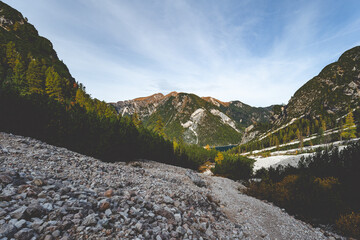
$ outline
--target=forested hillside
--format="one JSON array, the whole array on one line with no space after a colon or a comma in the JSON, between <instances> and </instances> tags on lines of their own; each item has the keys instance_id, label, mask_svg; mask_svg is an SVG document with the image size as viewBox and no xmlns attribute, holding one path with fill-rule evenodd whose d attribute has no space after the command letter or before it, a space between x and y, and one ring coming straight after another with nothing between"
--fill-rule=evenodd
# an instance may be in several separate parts
<instances>
[{"instance_id":1,"label":"forested hillside","mask_svg":"<svg viewBox=\"0 0 360 240\"><path fill-rule=\"evenodd\" d=\"M19 12L0 1L0 130L33 137L108 161L128 161L138 158L145 158L195 168L207 157L197 157L198 152L202 152L208 155L207 151L203 149L197 149L178 144L174 145L171 141L165 140L161 134L147 130L140 125L136 125L130 118L117 116L114 108L103 101L93 99L87 94L83 85L75 81L65 64L59 60L49 40L38 35L37 31Z\"/></svg>"}]
</instances>

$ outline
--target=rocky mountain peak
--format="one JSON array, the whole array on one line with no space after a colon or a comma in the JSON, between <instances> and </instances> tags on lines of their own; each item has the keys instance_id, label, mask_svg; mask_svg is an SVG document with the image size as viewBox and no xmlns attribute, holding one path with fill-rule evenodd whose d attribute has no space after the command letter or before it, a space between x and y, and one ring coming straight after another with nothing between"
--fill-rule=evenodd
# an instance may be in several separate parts
<instances>
[{"instance_id":1,"label":"rocky mountain peak","mask_svg":"<svg viewBox=\"0 0 360 240\"><path fill-rule=\"evenodd\" d=\"M203 100L204 98L204 100L213 104L219 107L222 106L228 107L230 103L228 102L223 102L215 98L211 97L202 97Z\"/></svg>"},{"instance_id":2,"label":"rocky mountain peak","mask_svg":"<svg viewBox=\"0 0 360 240\"><path fill-rule=\"evenodd\" d=\"M145 97L141 97L133 99L133 101L140 102L145 101L143 102L153 103L163 99L164 97L165 96L161 93L157 93L155 94L154 94L150 96Z\"/></svg>"}]
</instances>

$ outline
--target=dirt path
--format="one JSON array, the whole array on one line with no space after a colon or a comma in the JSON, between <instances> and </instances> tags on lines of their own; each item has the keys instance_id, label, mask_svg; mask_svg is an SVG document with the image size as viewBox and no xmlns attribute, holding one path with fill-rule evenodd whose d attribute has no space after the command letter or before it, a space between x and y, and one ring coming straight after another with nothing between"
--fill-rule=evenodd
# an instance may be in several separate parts
<instances>
[{"instance_id":1,"label":"dirt path","mask_svg":"<svg viewBox=\"0 0 360 240\"><path fill-rule=\"evenodd\" d=\"M293 217L282 211L280 208L240 193L238 189L243 187L242 185L226 178L204 176L212 193L212 196L217 200L219 200L224 212L233 222L242 226L245 234L250 239L328 239L319 229L315 229L309 225L301 221L297 220Z\"/></svg>"}]
</instances>

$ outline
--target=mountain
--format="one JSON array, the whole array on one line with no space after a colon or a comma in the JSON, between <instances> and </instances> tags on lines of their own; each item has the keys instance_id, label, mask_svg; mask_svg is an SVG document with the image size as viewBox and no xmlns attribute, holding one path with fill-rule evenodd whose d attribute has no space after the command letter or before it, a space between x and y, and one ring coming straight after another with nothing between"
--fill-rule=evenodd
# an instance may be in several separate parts
<instances>
[{"instance_id":1,"label":"mountain","mask_svg":"<svg viewBox=\"0 0 360 240\"><path fill-rule=\"evenodd\" d=\"M160 118L164 125L164 132L168 138L182 140L188 143L197 144L202 146L207 145L224 145L240 143L244 129L254 122L265 122L269 121L271 114L271 107L267 108L254 108L239 101L223 102L211 97L200 97L193 94L172 92L166 95L159 93L146 97L112 103L115 107L118 113L122 115L133 115L136 111L146 128L154 129Z\"/></svg>"},{"instance_id":2,"label":"mountain","mask_svg":"<svg viewBox=\"0 0 360 240\"><path fill-rule=\"evenodd\" d=\"M299 89L290 100L286 107L286 112L289 118L298 117L302 115L314 115L318 114L343 115L351 108L359 107L360 95L360 45L347 51L341 55L337 62L330 64L323 69L317 76L310 80Z\"/></svg>"},{"instance_id":3,"label":"mountain","mask_svg":"<svg viewBox=\"0 0 360 240\"><path fill-rule=\"evenodd\" d=\"M296 124L301 125L296 121L303 118L309 128L314 125L310 130L301 129L315 135L320 129L317 122L326 122L324 129L340 127L339 119L343 119L349 111L359 109L360 97L360 46L351 49L342 54L337 62L328 65L317 75L297 90L286 105L274 105L262 108L255 108L238 101L224 102L211 97L199 97L193 94L172 92L166 95L160 93L147 97L113 103L118 113L122 115L131 115L136 112L146 127L153 129L159 117L163 120L165 134L171 138L182 139L186 142L202 145L220 145L245 143L258 138L262 139L272 131L273 132L287 127ZM285 142L293 140L297 137L290 132L290 137ZM354 112L357 121L358 111Z\"/></svg>"},{"instance_id":4,"label":"mountain","mask_svg":"<svg viewBox=\"0 0 360 240\"><path fill-rule=\"evenodd\" d=\"M340 133L346 117L350 111L354 117L355 123L360 123L360 45L343 53L337 61L328 65L316 76L299 88L291 98L286 106L273 106L270 124L266 129L259 125L252 125L245 132L242 143L258 140L258 144L254 144L252 150L259 149L265 146L274 146L276 139L282 144L286 144L294 140L299 140L300 136L295 133L298 129L303 138L317 135L318 137L327 129L328 141L336 141L341 139ZM322 142L319 139L318 143Z\"/></svg>"},{"instance_id":5,"label":"mountain","mask_svg":"<svg viewBox=\"0 0 360 240\"><path fill-rule=\"evenodd\" d=\"M25 75L26 68L31 62L33 67L41 69L44 73L48 67L53 67L56 72L64 79L68 96L69 95L75 95L76 91L73 87L75 80L71 75L67 67L58 57L51 42L47 39L39 35L38 32L32 24L28 23L28 20L21 13L0 1L0 44L1 48L0 53L1 58L0 71L0 85L2 81L9 81L9 70L13 71L15 67L20 73L23 69ZM7 62L3 62L7 56ZM44 78L43 81L45 80L45 76L39 76Z\"/></svg>"}]
</instances>

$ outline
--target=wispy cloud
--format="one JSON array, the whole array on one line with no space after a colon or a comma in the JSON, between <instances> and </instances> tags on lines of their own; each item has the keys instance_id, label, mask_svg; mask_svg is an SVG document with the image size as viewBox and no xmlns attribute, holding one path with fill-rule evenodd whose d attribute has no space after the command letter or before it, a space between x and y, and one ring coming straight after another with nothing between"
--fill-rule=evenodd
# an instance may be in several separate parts
<instances>
[{"instance_id":1,"label":"wispy cloud","mask_svg":"<svg viewBox=\"0 0 360 240\"><path fill-rule=\"evenodd\" d=\"M160 92L177 91L191 92L203 96L213 96L224 101L239 100L252 105L263 106L278 103L286 103L294 92L308 80L318 73L324 66L337 58L341 52L359 43L360 35L360 10L355 1L345 7L334 1L276 1L269 3L263 0L251 1L177 1L163 0L143 1L87 0L56 2L56 11L39 11L36 5L41 5L43 9L54 9L53 2L40 0L30 4L25 0L20 0L15 3L7 1L20 9L39 29L41 34L50 38L59 54L78 81L83 82L92 96L109 101L128 99ZM341 15L339 11L346 12L346 18Z\"/></svg>"}]
</instances>

